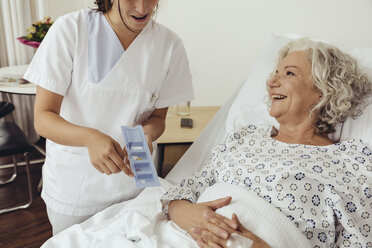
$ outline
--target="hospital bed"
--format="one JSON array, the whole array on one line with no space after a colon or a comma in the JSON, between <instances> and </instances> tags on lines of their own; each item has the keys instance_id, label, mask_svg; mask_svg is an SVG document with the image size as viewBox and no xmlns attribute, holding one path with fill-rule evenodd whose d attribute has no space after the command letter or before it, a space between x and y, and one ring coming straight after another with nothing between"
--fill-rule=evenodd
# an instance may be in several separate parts
<instances>
[{"instance_id":1,"label":"hospital bed","mask_svg":"<svg viewBox=\"0 0 372 248\"><path fill-rule=\"evenodd\" d=\"M245 124L268 124L277 125L276 121L269 116L267 107L264 101L266 90L265 82L275 65L275 59L280 48L293 39L299 37L295 35L282 36L271 34L267 40L263 54L249 72L247 78L224 105L207 126L200 136L177 163L164 180L160 180L163 187L147 188L139 195L135 199L114 205L98 213L83 223L69 228L48 240L42 247L46 248L53 247L153 247L180 247L197 247L196 243L185 232L172 222L166 220L165 216L161 212L161 205L159 199L169 186L192 174L204 165L212 148L223 142L228 133ZM270 244L274 244L278 247L306 247L306 240L294 240L292 227L287 219L277 223L273 223L259 217L258 211L255 215L256 223L265 223L267 227L263 230L258 230L258 235ZM352 138L360 138L372 149L372 105L370 103L358 119L348 119L343 125L339 125L331 140L344 140ZM340 47L355 57L361 66L367 73L372 80L372 48L364 47ZM286 237L285 233L292 233ZM267 237L271 238L268 242Z\"/></svg>"}]
</instances>

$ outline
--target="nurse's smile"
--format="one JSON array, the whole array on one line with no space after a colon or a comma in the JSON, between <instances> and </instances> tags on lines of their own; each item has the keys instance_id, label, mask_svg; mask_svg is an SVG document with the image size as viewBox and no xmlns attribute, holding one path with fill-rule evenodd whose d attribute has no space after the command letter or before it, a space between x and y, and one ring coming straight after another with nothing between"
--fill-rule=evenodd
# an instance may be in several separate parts
<instances>
[{"instance_id":1,"label":"nurse's smile","mask_svg":"<svg viewBox=\"0 0 372 248\"><path fill-rule=\"evenodd\" d=\"M150 19L158 3L158 0L117 0L117 10L125 26L131 31L135 33L139 33L146 26ZM114 5L115 7L115 0Z\"/></svg>"},{"instance_id":2,"label":"nurse's smile","mask_svg":"<svg viewBox=\"0 0 372 248\"><path fill-rule=\"evenodd\" d=\"M139 23L145 22L147 21L149 14L147 14L143 16L137 16L131 15L131 17L137 22L141 22Z\"/></svg>"}]
</instances>

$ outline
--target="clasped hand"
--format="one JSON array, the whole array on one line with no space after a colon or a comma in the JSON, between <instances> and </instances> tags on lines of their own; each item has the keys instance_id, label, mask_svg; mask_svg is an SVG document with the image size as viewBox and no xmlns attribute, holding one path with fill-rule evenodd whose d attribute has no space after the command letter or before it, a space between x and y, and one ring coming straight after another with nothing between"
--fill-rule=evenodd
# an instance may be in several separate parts
<instances>
[{"instance_id":1,"label":"clasped hand","mask_svg":"<svg viewBox=\"0 0 372 248\"><path fill-rule=\"evenodd\" d=\"M234 213L231 220L228 218L216 213L215 210L231 203L231 197L226 197L217 200L201 203L193 204L187 201L183 200L172 201L169 205L169 211L170 219L172 220L191 235L196 241L199 246L203 248L216 248L225 247L230 234L237 233L254 241L253 247L258 248L270 247L266 243L244 227L240 222Z\"/></svg>"},{"instance_id":2,"label":"clasped hand","mask_svg":"<svg viewBox=\"0 0 372 248\"><path fill-rule=\"evenodd\" d=\"M91 162L94 167L100 172L109 175L121 172L123 172L129 176L133 177L134 176L129 163L128 154L125 147L123 149L118 142L117 142L109 136L97 130L93 130L88 141L87 146ZM150 150L152 153L152 143L148 140Z\"/></svg>"}]
</instances>

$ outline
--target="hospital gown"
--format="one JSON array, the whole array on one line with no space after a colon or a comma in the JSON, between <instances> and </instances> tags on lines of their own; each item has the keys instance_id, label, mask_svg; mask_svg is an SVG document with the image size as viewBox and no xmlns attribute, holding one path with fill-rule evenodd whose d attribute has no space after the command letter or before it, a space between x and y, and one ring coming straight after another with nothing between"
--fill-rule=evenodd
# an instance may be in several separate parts
<instances>
[{"instance_id":1,"label":"hospital gown","mask_svg":"<svg viewBox=\"0 0 372 248\"><path fill-rule=\"evenodd\" d=\"M356 139L325 146L316 146L284 143L271 138L272 128L268 126L260 126L250 125L230 134L224 144L220 145L213 149L209 162L195 175L181 181L179 185L174 186L167 191L161 200L163 204L163 212L168 215L168 205L171 200L182 199L195 203L202 192L208 187L218 182L243 186L269 202L290 219L310 242L313 247L372 247L372 196L371 188L372 178L372 153L361 141Z\"/></svg>"}]
</instances>

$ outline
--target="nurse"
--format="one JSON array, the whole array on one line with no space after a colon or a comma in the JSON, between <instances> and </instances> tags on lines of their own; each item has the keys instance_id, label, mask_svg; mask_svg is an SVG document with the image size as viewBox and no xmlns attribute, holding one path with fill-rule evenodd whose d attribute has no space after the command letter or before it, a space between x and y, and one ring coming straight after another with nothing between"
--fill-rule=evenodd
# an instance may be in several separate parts
<instances>
[{"instance_id":1,"label":"nurse","mask_svg":"<svg viewBox=\"0 0 372 248\"><path fill-rule=\"evenodd\" d=\"M48 32L24 76L25 79L38 85L35 103L35 126L38 133L46 139L46 159L43 168L43 189L41 195L46 204L48 216L55 234L72 225L83 221L99 211L113 204L133 198L138 194L130 167L126 160L121 125L133 126L142 125L151 150L152 144L164 131L168 106L193 99L193 92L188 61L182 41L177 35L165 27L155 22L152 17L158 5L158 0L96 0L97 10L83 10L59 17Z\"/></svg>"}]
</instances>

